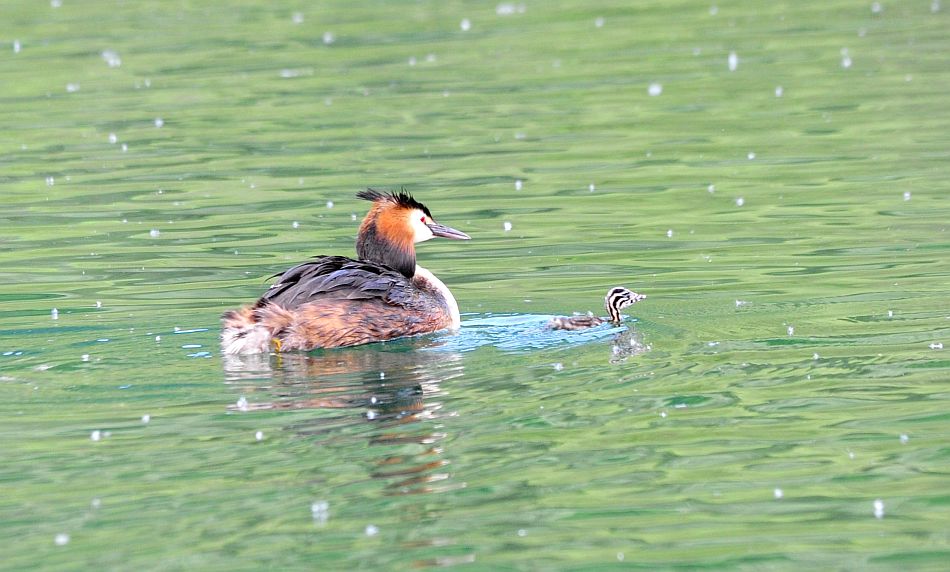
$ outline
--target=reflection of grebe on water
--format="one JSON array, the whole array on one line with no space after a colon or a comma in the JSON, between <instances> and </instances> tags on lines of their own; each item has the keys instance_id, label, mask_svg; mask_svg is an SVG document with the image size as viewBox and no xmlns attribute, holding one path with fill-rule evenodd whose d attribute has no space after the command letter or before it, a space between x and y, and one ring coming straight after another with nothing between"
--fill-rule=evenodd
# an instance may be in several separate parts
<instances>
[{"instance_id":1,"label":"reflection of grebe on water","mask_svg":"<svg viewBox=\"0 0 950 572\"><path fill-rule=\"evenodd\" d=\"M432 420L441 417L440 383L462 374L461 354L438 350L432 340L408 339L380 346L313 353L225 355L225 368L229 381L243 393L239 401L228 408L232 411L291 410L311 409L328 411L302 420L298 418L285 428L288 432L313 439L318 447L344 439L368 440L368 444L383 447L392 446L391 453L378 456L370 476L383 479L390 494L402 494L432 492L465 485L452 483L434 484L451 479L450 475L440 469L449 463L438 444L446 435L433 430ZM421 451L407 453L404 445L420 445ZM361 428L371 423L371 435Z\"/></svg>"}]
</instances>

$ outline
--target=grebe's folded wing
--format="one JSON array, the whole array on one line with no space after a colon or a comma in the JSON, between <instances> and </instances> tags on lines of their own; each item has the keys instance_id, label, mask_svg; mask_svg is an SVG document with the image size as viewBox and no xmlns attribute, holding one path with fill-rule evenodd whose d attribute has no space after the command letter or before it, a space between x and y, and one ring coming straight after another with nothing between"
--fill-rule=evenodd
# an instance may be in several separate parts
<instances>
[{"instance_id":1,"label":"grebe's folded wing","mask_svg":"<svg viewBox=\"0 0 950 572\"><path fill-rule=\"evenodd\" d=\"M360 261L340 256L320 256L309 262L303 263L277 275L277 280L259 299L256 306L261 307L272 303L289 310L319 299L377 300L393 306L411 307L416 301L415 290L409 279L397 271L376 263Z\"/></svg>"}]
</instances>

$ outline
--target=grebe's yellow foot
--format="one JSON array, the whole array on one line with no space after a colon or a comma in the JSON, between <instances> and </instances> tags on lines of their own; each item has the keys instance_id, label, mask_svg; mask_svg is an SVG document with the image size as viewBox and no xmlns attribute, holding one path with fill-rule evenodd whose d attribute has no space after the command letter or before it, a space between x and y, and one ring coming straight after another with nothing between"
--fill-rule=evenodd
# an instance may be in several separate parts
<instances>
[{"instance_id":1,"label":"grebe's yellow foot","mask_svg":"<svg viewBox=\"0 0 950 572\"><path fill-rule=\"evenodd\" d=\"M280 353L282 350L282 341L278 338L274 337L276 338L272 338L272 344L276 353Z\"/></svg>"},{"instance_id":2,"label":"grebe's yellow foot","mask_svg":"<svg viewBox=\"0 0 950 572\"><path fill-rule=\"evenodd\" d=\"M643 300L647 297L623 287L612 287L605 296L605 308L609 316L602 318L591 314L568 317L554 317L547 326L552 329L577 330L593 327L609 322L616 326L620 325L622 321L620 311L636 302Z\"/></svg>"}]
</instances>

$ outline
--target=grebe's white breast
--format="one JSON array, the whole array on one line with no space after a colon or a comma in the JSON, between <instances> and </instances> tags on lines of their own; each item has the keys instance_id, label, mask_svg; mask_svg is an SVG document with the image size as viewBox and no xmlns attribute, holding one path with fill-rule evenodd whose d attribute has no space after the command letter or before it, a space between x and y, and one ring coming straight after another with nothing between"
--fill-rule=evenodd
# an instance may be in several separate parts
<instances>
[{"instance_id":1,"label":"grebe's white breast","mask_svg":"<svg viewBox=\"0 0 950 572\"><path fill-rule=\"evenodd\" d=\"M440 280L430 271L418 265L417 264L413 280L417 280L425 283L430 289L438 292L444 299L450 315L451 323L448 327L454 330L460 329L460 311L456 300L446 285Z\"/></svg>"}]
</instances>

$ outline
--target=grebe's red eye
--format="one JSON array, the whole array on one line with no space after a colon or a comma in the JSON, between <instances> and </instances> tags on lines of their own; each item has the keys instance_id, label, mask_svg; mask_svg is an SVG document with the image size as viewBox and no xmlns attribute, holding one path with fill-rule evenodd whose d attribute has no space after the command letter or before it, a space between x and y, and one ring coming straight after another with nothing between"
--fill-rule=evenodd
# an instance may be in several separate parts
<instances>
[{"instance_id":1,"label":"grebe's red eye","mask_svg":"<svg viewBox=\"0 0 950 572\"><path fill-rule=\"evenodd\" d=\"M423 215L420 219L420 220L424 225L426 222L426 217L424 216Z\"/></svg>"}]
</instances>

